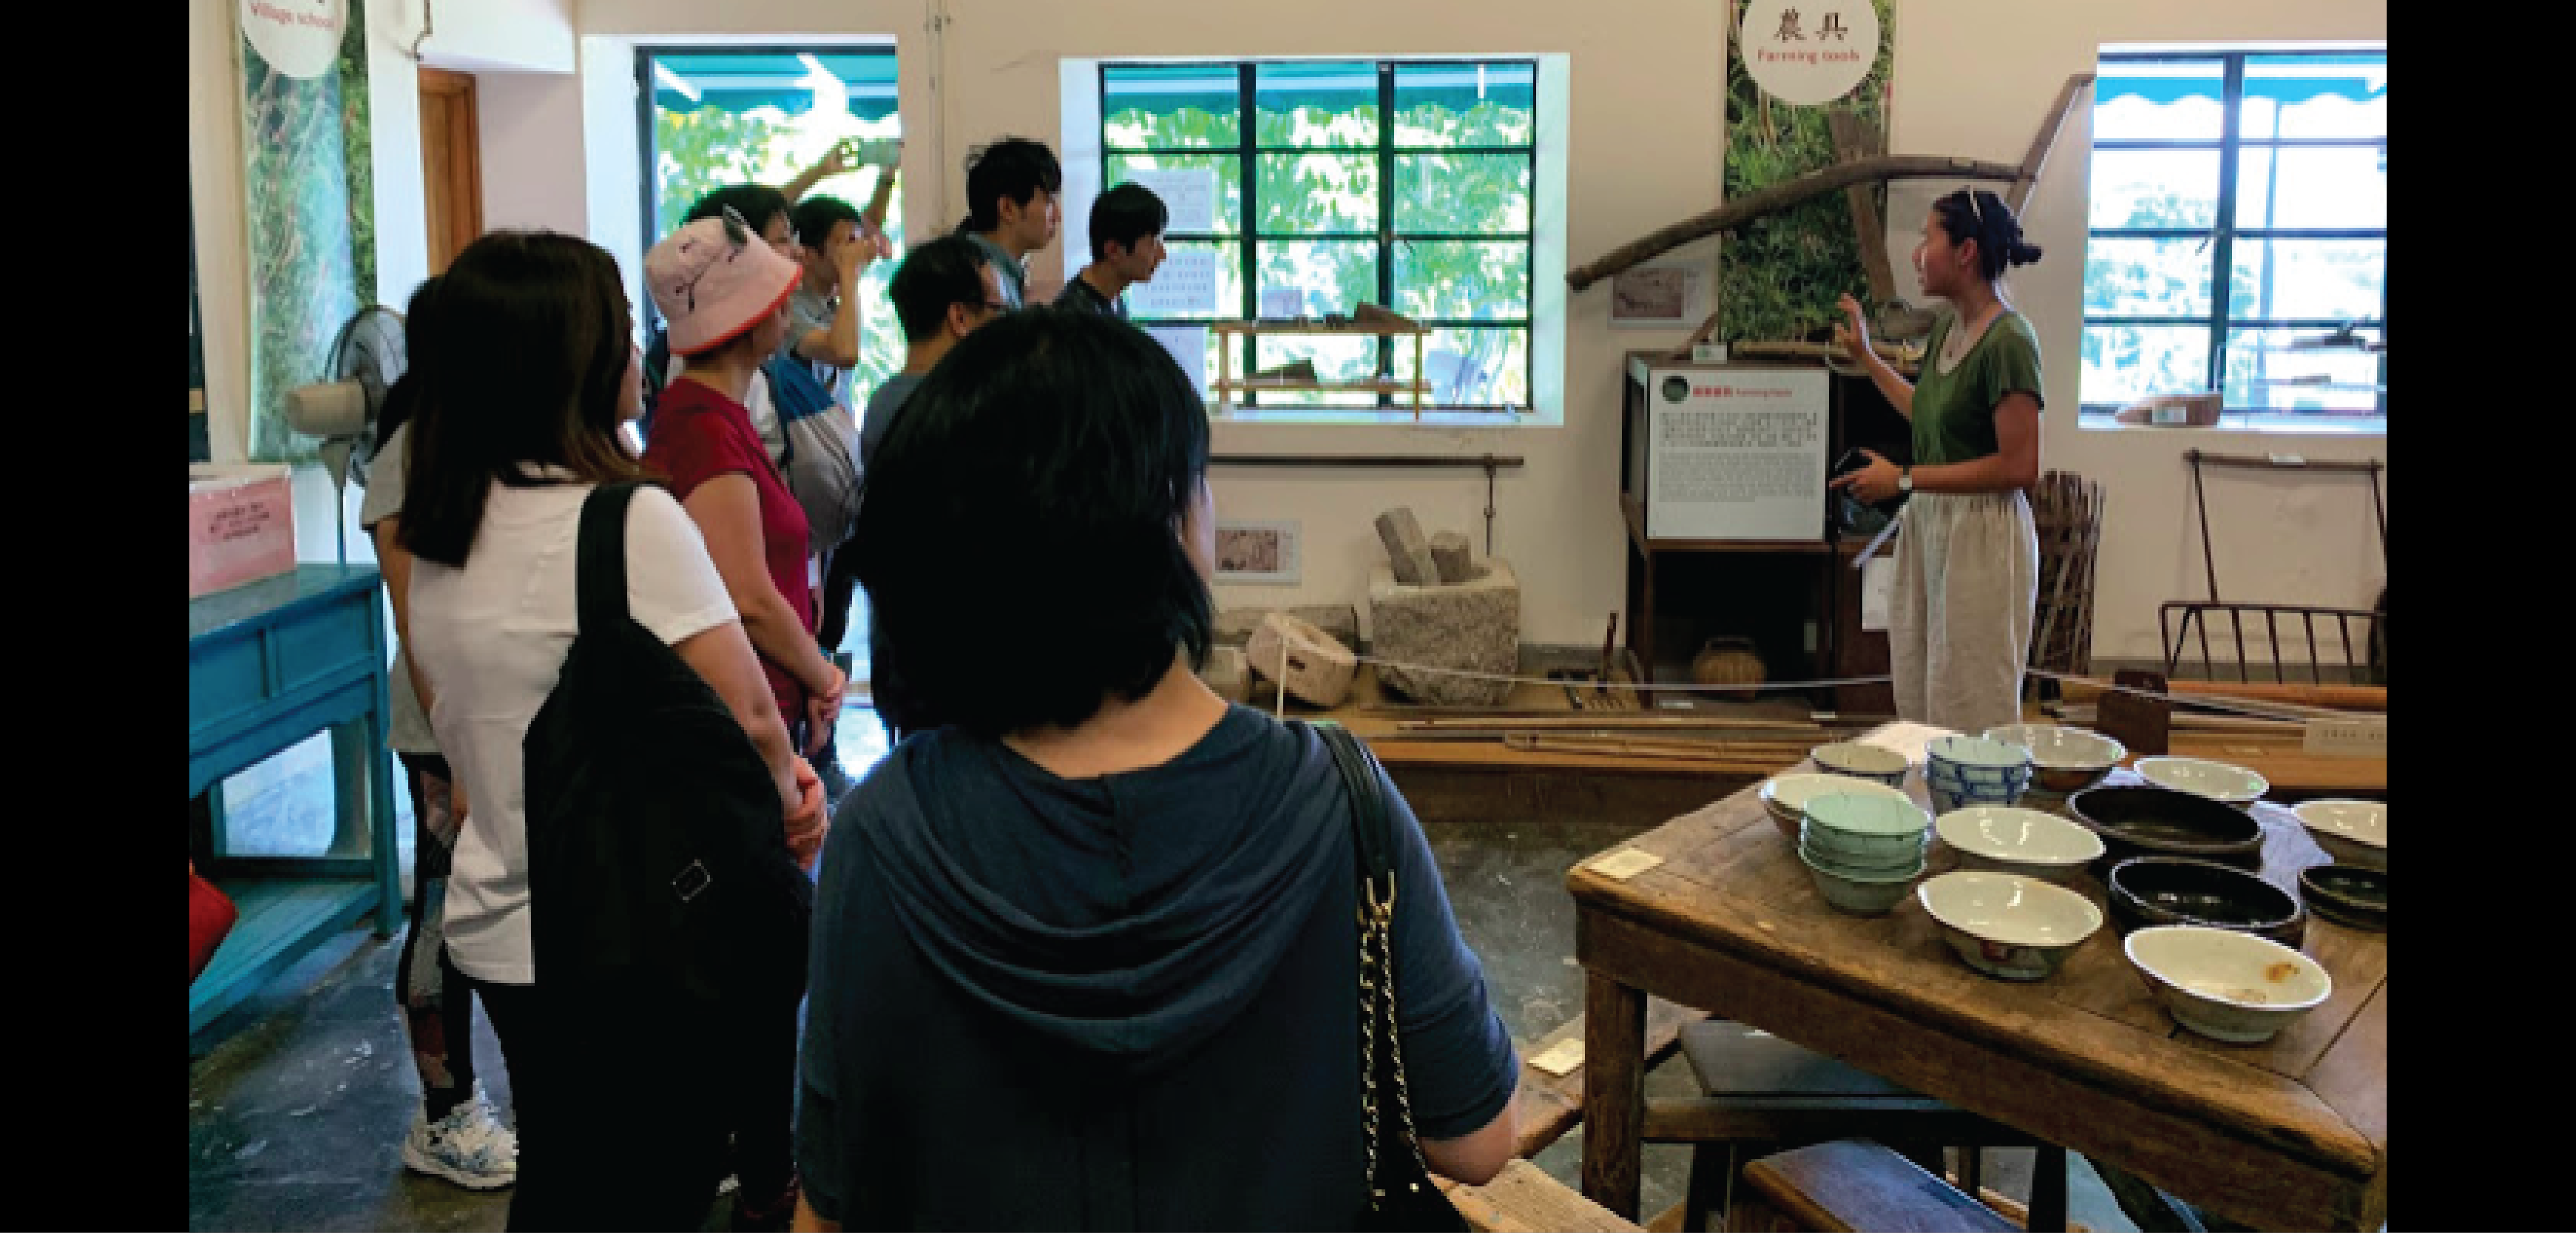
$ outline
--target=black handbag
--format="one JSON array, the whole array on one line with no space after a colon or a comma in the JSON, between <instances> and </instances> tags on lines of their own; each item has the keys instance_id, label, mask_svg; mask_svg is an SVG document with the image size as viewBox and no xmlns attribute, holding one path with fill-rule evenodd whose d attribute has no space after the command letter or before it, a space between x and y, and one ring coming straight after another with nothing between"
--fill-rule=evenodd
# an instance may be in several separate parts
<instances>
[{"instance_id":1,"label":"black handbag","mask_svg":"<svg viewBox=\"0 0 2576 1233\"><path fill-rule=\"evenodd\" d=\"M1364 1197L1354 1227L1360 1230L1461 1233L1470 1227L1432 1180L1420 1149L1409 1106L1398 1025L1392 930L1397 891L1392 862L1388 811L1374 758L1358 740L1339 725L1319 724L1314 727L1333 757L1352 798L1359 887L1362 1124L1367 1163ZM1380 1097L1391 1090L1392 1102Z\"/></svg>"}]
</instances>

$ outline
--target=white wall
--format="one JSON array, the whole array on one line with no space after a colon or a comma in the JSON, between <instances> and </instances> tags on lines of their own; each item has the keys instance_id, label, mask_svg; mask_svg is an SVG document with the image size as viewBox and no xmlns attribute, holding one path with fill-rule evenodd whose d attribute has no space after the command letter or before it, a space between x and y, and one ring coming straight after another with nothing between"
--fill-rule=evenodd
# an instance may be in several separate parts
<instances>
[{"instance_id":1,"label":"white wall","mask_svg":"<svg viewBox=\"0 0 2576 1233\"><path fill-rule=\"evenodd\" d=\"M586 235L589 219L581 118L581 79L574 73L493 72L478 73L476 83L484 228L545 229Z\"/></svg>"}]
</instances>

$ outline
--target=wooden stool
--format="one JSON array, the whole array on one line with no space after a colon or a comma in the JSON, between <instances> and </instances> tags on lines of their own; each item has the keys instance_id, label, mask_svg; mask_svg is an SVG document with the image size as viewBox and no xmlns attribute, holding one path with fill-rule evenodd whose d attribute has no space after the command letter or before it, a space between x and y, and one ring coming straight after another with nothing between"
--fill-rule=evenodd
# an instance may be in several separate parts
<instances>
[{"instance_id":1,"label":"wooden stool","mask_svg":"<svg viewBox=\"0 0 2576 1233\"><path fill-rule=\"evenodd\" d=\"M1943 1173L1943 1148L1962 1147L1958 1180L1972 1198L1981 1192L1981 1148L2035 1146L2039 1153L2028 1220L2030 1230L2064 1230L2067 1200L2064 1150L1741 1023L1712 1019L1682 1027L1679 1043L1704 1095L1697 1098L1648 1100L1641 1141L1694 1144L1685 1207L1685 1228L1700 1233L1712 1211L1728 1208L1742 1191L1745 1165L1757 1155L1862 1136L1898 1147L1907 1158L1935 1177Z\"/></svg>"},{"instance_id":2,"label":"wooden stool","mask_svg":"<svg viewBox=\"0 0 2576 1233\"><path fill-rule=\"evenodd\" d=\"M1514 1159L1492 1180L1479 1187L1434 1175L1434 1180L1474 1233L1644 1233L1640 1227L1597 1205L1524 1159Z\"/></svg>"},{"instance_id":3,"label":"wooden stool","mask_svg":"<svg viewBox=\"0 0 2576 1233\"><path fill-rule=\"evenodd\" d=\"M2015 1225L1960 1190L1879 1144L1846 1140L1814 1145L1754 1160L1744 1169L1748 1192L1743 1210L1729 1212L1730 1229L1759 1233L1994 1233L2016 1233Z\"/></svg>"}]
</instances>

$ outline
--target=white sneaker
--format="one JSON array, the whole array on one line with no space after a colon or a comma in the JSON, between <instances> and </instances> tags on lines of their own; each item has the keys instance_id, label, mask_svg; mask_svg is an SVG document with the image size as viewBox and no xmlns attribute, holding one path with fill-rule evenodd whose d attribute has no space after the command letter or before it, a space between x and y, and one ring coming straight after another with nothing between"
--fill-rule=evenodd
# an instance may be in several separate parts
<instances>
[{"instance_id":1,"label":"white sneaker","mask_svg":"<svg viewBox=\"0 0 2576 1233\"><path fill-rule=\"evenodd\" d=\"M471 1190L488 1190L511 1186L516 1180L517 1147L514 1133L500 1123L478 1082L470 1096L445 1117L434 1123L427 1120L425 1110L417 1114L402 1150L404 1165L411 1170L440 1178Z\"/></svg>"}]
</instances>

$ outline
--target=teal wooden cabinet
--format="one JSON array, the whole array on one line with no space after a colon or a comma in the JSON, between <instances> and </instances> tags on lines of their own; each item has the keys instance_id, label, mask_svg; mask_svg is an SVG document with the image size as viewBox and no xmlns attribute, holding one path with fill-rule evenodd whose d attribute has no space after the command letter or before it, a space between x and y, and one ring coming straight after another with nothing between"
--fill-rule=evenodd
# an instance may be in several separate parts
<instances>
[{"instance_id":1,"label":"teal wooden cabinet","mask_svg":"<svg viewBox=\"0 0 2576 1233\"><path fill-rule=\"evenodd\" d=\"M216 809L201 871L235 900L241 919L188 992L191 1045L203 1029L328 938L372 915L378 936L389 936L400 926L402 910L392 790L393 768L388 746L387 638L378 571L367 567L304 565L289 573L189 602L189 794L192 799L227 778L322 731L332 735L335 792L334 837L327 852L295 857L229 855Z\"/></svg>"}]
</instances>

